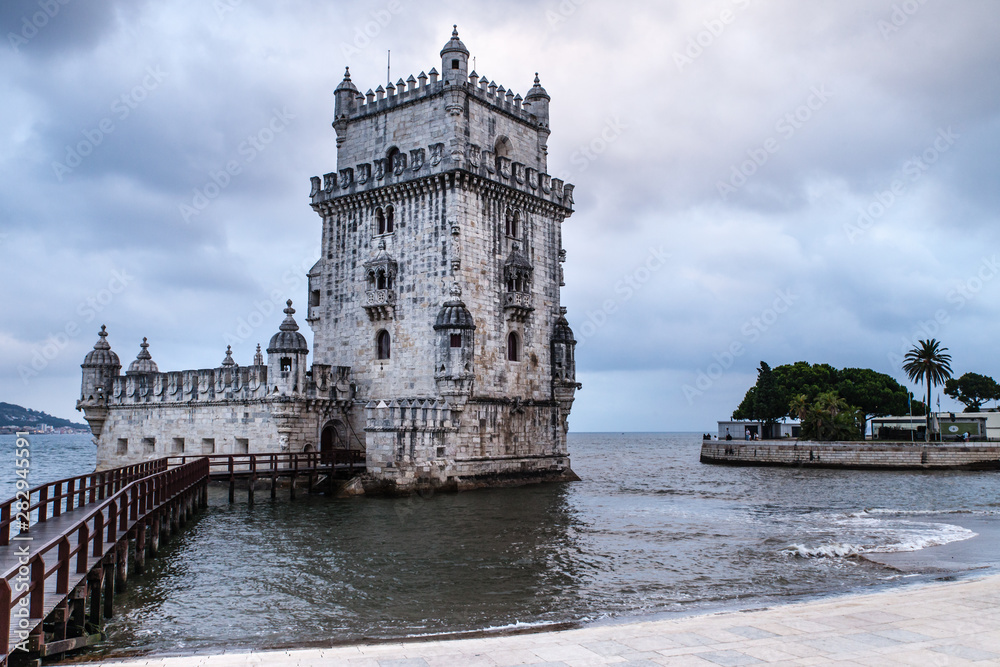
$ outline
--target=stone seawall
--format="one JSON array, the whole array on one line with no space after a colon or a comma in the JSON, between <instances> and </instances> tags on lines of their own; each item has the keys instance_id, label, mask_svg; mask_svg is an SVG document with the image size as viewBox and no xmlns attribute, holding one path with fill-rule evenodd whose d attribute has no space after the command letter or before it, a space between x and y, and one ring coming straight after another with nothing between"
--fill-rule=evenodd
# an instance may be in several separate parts
<instances>
[{"instance_id":1,"label":"stone seawall","mask_svg":"<svg viewBox=\"0 0 1000 667\"><path fill-rule=\"evenodd\" d=\"M789 466L827 468L872 469L1000 469L1000 445L966 445L856 442L824 443L807 441L789 442L705 441L702 447L700 459L702 463L734 465Z\"/></svg>"}]
</instances>

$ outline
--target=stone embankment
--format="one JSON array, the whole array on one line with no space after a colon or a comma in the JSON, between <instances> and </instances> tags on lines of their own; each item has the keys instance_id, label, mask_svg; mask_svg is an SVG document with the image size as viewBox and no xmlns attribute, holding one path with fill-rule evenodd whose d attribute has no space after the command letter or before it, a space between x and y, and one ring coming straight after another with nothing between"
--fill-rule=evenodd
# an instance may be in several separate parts
<instances>
[{"instance_id":1,"label":"stone embankment","mask_svg":"<svg viewBox=\"0 0 1000 667\"><path fill-rule=\"evenodd\" d=\"M700 459L702 463L752 466L750 465L864 469L1000 469L1000 446L986 443L962 445L934 443L832 442L794 441L789 442L769 441L704 441Z\"/></svg>"}]
</instances>

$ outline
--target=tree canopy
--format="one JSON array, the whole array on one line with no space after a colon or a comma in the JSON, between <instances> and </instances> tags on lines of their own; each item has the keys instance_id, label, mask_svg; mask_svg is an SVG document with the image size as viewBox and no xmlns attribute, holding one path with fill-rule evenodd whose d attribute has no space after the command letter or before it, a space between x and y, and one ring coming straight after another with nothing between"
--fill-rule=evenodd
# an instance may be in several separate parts
<instances>
[{"instance_id":1,"label":"tree canopy","mask_svg":"<svg viewBox=\"0 0 1000 667\"><path fill-rule=\"evenodd\" d=\"M965 412L978 412L984 403L991 400L1000 400L1000 385L991 377L969 372L956 379L946 379L944 386L944 393L950 397L966 405Z\"/></svg>"},{"instance_id":2,"label":"tree canopy","mask_svg":"<svg viewBox=\"0 0 1000 667\"><path fill-rule=\"evenodd\" d=\"M869 369L857 368L838 369L828 364L810 364L804 360L772 369L762 361L755 386L751 387L733 414L733 418L772 422L787 416L802 418L792 403L797 398L799 408L813 408L821 395L831 393L846 403L846 408L842 408L829 396L823 400L824 407L836 410L836 414L852 414L850 423L854 423L855 411L860 423L858 427L859 433L864 433L868 419L874 416L900 415L908 413L909 392L892 377ZM846 417L840 417L840 427L849 422Z\"/></svg>"}]
</instances>

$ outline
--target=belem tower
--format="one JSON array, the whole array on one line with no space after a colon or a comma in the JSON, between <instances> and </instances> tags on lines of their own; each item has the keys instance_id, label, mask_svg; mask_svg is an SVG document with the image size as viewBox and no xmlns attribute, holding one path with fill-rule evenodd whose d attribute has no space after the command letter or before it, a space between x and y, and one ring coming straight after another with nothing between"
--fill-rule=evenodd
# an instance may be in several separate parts
<instances>
[{"instance_id":1,"label":"belem tower","mask_svg":"<svg viewBox=\"0 0 1000 667\"><path fill-rule=\"evenodd\" d=\"M95 436L99 470L172 454L226 454L357 449L365 452L364 489L399 493L422 488L466 488L574 478L567 449L567 420L579 385L575 380L574 337L559 301L565 261L560 224L573 212L573 186L547 174L550 98L537 77L524 98L469 70L469 53L455 30L441 52L441 68L360 93L347 72L334 93L337 170L311 179L310 202L322 221L322 255L308 274L308 301L303 318L314 334L312 363L290 299L280 329L246 366L239 366L229 350L218 368L160 372L145 340L124 375L104 329L84 362L79 405Z\"/></svg>"}]
</instances>

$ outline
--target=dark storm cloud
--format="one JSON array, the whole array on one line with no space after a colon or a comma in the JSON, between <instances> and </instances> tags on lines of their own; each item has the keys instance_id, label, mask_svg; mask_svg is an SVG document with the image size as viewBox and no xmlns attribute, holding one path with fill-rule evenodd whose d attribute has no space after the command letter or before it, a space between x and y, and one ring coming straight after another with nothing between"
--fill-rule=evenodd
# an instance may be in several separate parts
<instances>
[{"instance_id":1,"label":"dark storm cloud","mask_svg":"<svg viewBox=\"0 0 1000 667\"><path fill-rule=\"evenodd\" d=\"M8 316L0 325L0 375L9 399L70 417L82 357L104 321L123 360L131 360L146 334L161 368L209 367L220 362L227 337L254 313L266 320L234 347L244 361L282 319L276 303L305 297L304 273L318 256L320 221L307 204L308 178L336 167L331 96L347 64L362 91L385 82L387 49L392 49L392 80L440 65L437 54L456 21L480 73L524 95L536 70L553 99L549 171L577 185L577 211L563 226L568 258L563 299L578 338L581 381L573 428L702 429L733 411L763 358L773 365L805 360L898 373L889 359L908 340L934 330L970 370L1000 375L990 346L998 333L1000 280L978 278L997 243L1000 65L995 4L865 1L808 3L723 0L708 3L575 0L519 3L242 1L154 3L16 1L0 6L5 36L45 6L60 8L29 40L0 50L0 199L0 246ZM17 369L70 324L80 330L26 383ZM736 344L743 350L695 401L682 391ZM116 271L135 277L123 291L108 292ZM946 150L933 149L942 131L956 136ZM278 114L282 131L261 134Z\"/></svg>"}]
</instances>

